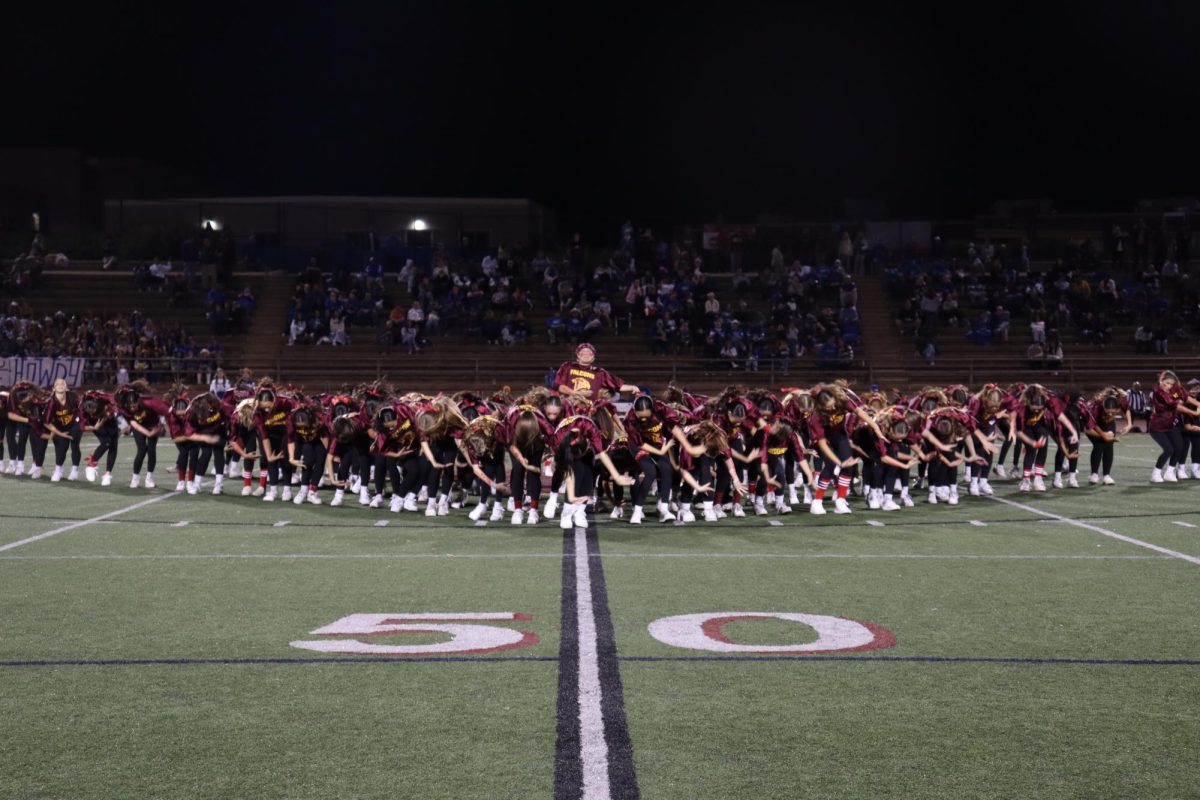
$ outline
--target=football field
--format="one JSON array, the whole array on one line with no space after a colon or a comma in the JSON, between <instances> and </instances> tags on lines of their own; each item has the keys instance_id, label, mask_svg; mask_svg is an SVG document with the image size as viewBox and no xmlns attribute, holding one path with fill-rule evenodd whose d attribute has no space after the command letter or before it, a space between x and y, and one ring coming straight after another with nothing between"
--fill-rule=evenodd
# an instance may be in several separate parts
<instances>
[{"instance_id":1,"label":"football field","mask_svg":"<svg viewBox=\"0 0 1200 800\"><path fill-rule=\"evenodd\" d=\"M1013 481L995 481L995 499L966 497L955 507L926 505L887 514L856 502L850 516L775 515L678 526L596 519L586 528L471 523L462 509L445 518L243 499L234 480L221 498L128 489L128 459L117 468L114 487L0 476L0 798L1180 798L1200 796L1200 480L1151 487L1147 480L1156 449L1144 435L1119 442L1115 487L1089 486L1085 444L1079 488L1019 494Z\"/></svg>"}]
</instances>

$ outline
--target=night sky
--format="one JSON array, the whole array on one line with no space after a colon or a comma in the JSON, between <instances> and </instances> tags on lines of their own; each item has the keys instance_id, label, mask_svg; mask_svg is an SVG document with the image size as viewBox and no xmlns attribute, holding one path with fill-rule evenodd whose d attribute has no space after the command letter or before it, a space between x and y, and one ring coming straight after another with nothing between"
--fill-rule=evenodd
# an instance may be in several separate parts
<instances>
[{"instance_id":1,"label":"night sky","mask_svg":"<svg viewBox=\"0 0 1200 800\"><path fill-rule=\"evenodd\" d=\"M813 6L728 3L711 10L683 3L655 8L577 3L391 3L379 6L328 2L249 11L219 4L95 4L81 12L43 3L8 10L1 50L7 79L2 145L77 145L90 155L143 156L206 177L208 191L227 194L267 193L528 196L551 205L570 225L633 215L638 220L748 219L761 210L829 216L848 195L883 199L893 215L972 216L1002 197L1053 196L1061 209L1124 210L1143 194L1197 194L1200 85L1196 3L1160 4L1148 11L1134 3L891 5L883 11L841 3Z\"/></svg>"}]
</instances>

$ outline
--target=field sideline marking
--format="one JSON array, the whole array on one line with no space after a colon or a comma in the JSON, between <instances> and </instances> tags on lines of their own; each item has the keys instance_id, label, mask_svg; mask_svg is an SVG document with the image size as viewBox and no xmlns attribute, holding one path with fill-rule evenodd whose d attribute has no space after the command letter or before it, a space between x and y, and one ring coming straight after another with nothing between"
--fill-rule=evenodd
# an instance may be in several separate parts
<instances>
[{"instance_id":1,"label":"field sideline marking","mask_svg":"<svg viewBox=\"0 0 1200 800\"><path fill-rule=\"evenodd\" d=\"M578 622L580 742L584 800L592 798L607 798L611 796L608 772L608 754L602 709L603 698L601 684L595 614L593 605L590 566L587 550L586 529L577 527L574 531L576 586L576 610Z\"/></svg>"},{"instance_id":2,"label":"field sideline marking","mask_svg":"<svg viewBox=\"0 0 1200 800\"><path fill-rule=\"evenodd\" d=\"M1104 528L1003 498L992 495L990 499L1039 515L1098 533L1114 539L1148 549L1189 562L1200 566L1200 557L1192 556L1131 537Z\"/></svg>"},{"instance_id":3,"label":"field sideline marking","mask_svg":"<svg viewBox=\"0 0 1200 800\"><path fill-rule=\"evenodd\" d=\"M313 560L466 559L559 559L565 556L555 553L258 553L215 553L211 554L89 554L26 556L20 555L0 556L0 561L106 561L171 560ZM1171 561L1173 557L1165 555L1018 554L921 554L899 553L753 553L718 552L714 553L605 553L604 558L661 559L823 559L846 560L866 559L935 560L1098 560ZM589 558L600 558L599 554L589 554Z\"/></svg>"},{"instance_id":4,"label":"field sideline marking","mask_svg":"<svg viewBox=\"0 0 1200 800\"><path fill-rule=\"evenodd\" d=\"M107 520L113 517L128 513L173 497L176 494L172 492L152 497L121 509L76 522L33 536L0 546L0 552L6 551L76 529Z\"/></svg>"},{"instance_id":5,"label":"field sideline marking","mask_svg":"<svg viewBox=\"0 0 1200 800\"><path fill-rule=\"evenodd\" d=\"M0 561L101 561L176 560L323 560L456 559L561 559L562 555L555 553L381 553L245 553L219 554L87 554L31 556L0 556ZM738 559L819 559L852 560L860 559L941 560L1094 560L1171 561L1173 556L1164 555L1014 554L962 554L850 553L605 553L606 558L653 559L657 558ZM599 558L599 554L589 554L589 558Z\"/></svg>"}]
</instances>

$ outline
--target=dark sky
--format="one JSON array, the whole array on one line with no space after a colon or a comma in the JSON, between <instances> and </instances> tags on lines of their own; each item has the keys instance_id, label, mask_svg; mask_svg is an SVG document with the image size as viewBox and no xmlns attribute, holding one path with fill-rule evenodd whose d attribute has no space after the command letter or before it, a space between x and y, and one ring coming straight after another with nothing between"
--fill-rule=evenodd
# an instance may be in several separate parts
<instances>
[{"instance_id":1,"label":"dark sky","mask_svg":"<svg viewBox=\"0 0 1200 800\"><path fill-rule=\"evenodd\" d=\"M848 195L882 198L894 214L974 215L999 197L1053 196L1061 208L1125 209L1141 194L1197 193L1200 86L1196 4L1071 3L871 6L725 3L708 11L696 4L640 5L488 3L324 3L249 10L218 4L96 4L81 13L34 2L8 16L0 57L15 92L6 92L2 144L78 145L91 154L144 156L204 175L213 190L231 194L314 193L531 196L552 206L569 222L622 217L662 220L744 219L761 210L827 215Z\"/></svg>"}]
</instances>

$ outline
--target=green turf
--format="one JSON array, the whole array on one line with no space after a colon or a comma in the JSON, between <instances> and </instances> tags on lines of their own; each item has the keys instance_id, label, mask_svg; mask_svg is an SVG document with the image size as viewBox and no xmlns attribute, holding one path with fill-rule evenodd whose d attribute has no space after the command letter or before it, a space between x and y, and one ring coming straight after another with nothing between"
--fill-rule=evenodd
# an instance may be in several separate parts
<instances>
[{"instance_id":1,"label":"green turf","mask_svg":"<svg viewBox=\"0 0 1200 800\"><path fill-rule=\"evenodd\" d=\"M0 798L548 797L554 784L556 661L468 662L291 664L321 655L288 644L348 614L513 610L533 619L492 624L532 631L541 641L507 655L555 659L559 646L562 533L556 524L475 526L459 511L441 520L377 510L268 504L238 497L232 481L226 498L176 496L0 553L0 661L143 659L286 659L290 663L109 666L0 667ZM1200 481L1152 487L1146 482L1155 448L1142 436L1119 444L1118 485L1028 495L996 480L999 495L1028 508L966 497L958 507L924 505L890 515L857 505L850 517L756 517L680 527L599 520L609 603L620 654L631 659L704 655L658 642L646 630L656 617L708 611L788 611L849 617L884 625L896 635L896 646L862 656L1075 659L1200 659L1200 566L1038 514L1038 509L1189 555L1199 554ZM1200 667L817 660L802 657L775 661L621 661L627 713L642 797L980 797L1195 797L1195 753L1200 751ZM0 546L166 494L128 489L125 458L113 488L0 477ZM785 621L745 621L728 624L724 634L743 644L801 643L815 638L812 629ZM439 640L426 634L374 640L407 644Z\"/></svg>"}]
</instances>

